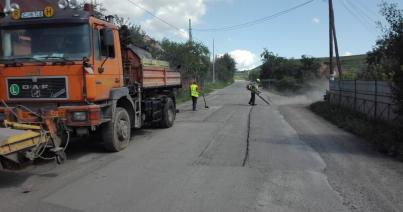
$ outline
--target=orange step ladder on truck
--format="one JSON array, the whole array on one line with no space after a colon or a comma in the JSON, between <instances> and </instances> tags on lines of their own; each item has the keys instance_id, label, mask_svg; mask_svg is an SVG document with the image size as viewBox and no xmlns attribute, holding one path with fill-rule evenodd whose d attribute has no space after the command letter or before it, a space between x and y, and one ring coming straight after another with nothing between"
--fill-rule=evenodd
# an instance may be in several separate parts
<instances>
[{"instance_id":1,"label":"orange step ladder on truck","mask_svg":"<svg viewBox=\"0 0 403 212\"><path fill-rule=\"evenodd\" d=\"M135 46L125 45L119 39L126 40L123 32L125 28L120 32L118 27L107 21L95 18L89 4L82 10L75 6L73 1L66 4L36 4L33 0L26 6L22 0L15 0L12 11L2 15L0 19L0 100L0 165L6 169L17 169L37 158L56 159L60 164L66 158L64 151L68 145L70 138L99 134L106 149L112 152L122 151L130 143L131 129L137 129L147 126L155 126L169 129L174 123L176 112L176 94L181 85L180 73L169 69L169 62L154 60L148 52ZM39 6L34 9L32 5Z\"/></svg>"}]
</instances>

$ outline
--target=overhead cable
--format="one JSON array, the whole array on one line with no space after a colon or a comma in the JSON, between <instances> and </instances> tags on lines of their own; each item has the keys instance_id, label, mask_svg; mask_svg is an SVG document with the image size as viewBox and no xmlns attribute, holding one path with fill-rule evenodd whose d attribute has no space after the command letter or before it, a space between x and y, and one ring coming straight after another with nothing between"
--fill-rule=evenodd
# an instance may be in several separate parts
<instances>
[{"instance_id":1,"label":"overhead cable","mask_svg":"<svg viewBox=\"0 0 403 212\"><path fill-rule=\"evenodd\" d=\"M367 31L372 33L374 30L370 23L368 23L368 21L359 16L356 12L347 5L344 0L340 0L341 4L347 11L349 13L353 16L354 16L357 21L361 23L361 24Z\"/></svg>"},{"instance_id":2,"label":"overhead cable","mask_svg":"<svg viewBox=\"0 0 403 212\"><path fill-rule=\"evenodd\" d=\"M227 31L236 30L262 23L273 20L274 19L281 16L289 13L295 10L305 6L315 1L316 0L310 0L300 4L292 7L274 14L261 18L243 23L230 26L220 27L214 28L198 29L194 29L194 31L206 32L223 31Z\"/></svg>"},{"instance_id":3,"label":"overhead cable","mask_svg":"<svg viewBox=\"0 0 403 212\"><path fill-rule=\"evenodd\" d=\"M183 33L184 31L184 29L182 29L170 23L159 17L149 10L145 8L139 4L135 2L132 0L126 0L130 3L140 9L144 11L153 17L170 27L178 31L180 32L178 33ZM202 43L204 43L201 40L193 36L193 40L194 39Z\"/></svg>"}]
</instances>

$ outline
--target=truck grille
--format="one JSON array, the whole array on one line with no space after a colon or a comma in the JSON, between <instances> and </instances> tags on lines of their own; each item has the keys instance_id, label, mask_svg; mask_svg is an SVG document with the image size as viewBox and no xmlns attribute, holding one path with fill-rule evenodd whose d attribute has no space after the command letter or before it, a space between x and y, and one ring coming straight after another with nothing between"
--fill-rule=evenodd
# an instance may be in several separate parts
<instances>
[{"instance_id":1,"label":"truck grille","mask_svg":"<svg viewBox=\"0 0 403 212\"><path fill-rule=\"evenodd\" d=\"M7 80L8 92L8 96L10 100L15 100L22 99L20 100L30 99L34 99L38 100L45 99L43 100L56 99L67 99L68 97L67 82L66 77L30 77L28 78L8 78Z\"/></svg>"}]
</instances>

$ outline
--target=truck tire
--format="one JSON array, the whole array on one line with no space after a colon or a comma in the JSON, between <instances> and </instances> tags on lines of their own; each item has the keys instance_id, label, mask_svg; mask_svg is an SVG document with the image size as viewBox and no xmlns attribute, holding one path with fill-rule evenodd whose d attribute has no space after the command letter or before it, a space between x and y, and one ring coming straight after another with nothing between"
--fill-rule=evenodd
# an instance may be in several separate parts
<instances>
[{"instance_id":1,"label":"truck tire","mask_svg":"<svg viewBox=\"0 0 403 212\"><path fill-rule=\"evenodd\" d=\"M160 127L163 128L169 128L173 126L176 116L176 110L172 99L171 98L167 98L166 102L163 107L162 112L162 118L160 123Z\"/></svg>"},{"instance_id":2,"label":"truck tire","mask_svg":"<svg viewBox=\"0 0 403 212\"><path fill-rule=\"evenodd\" d=\"M131 131L130 118L128 112L124 108L118 107L116 109L116 113L112 121L105 124L101 131L104 146L107 151L114 152L118 152L126 148L130 142L131 136Z\"/></svg>"}]
</instances>

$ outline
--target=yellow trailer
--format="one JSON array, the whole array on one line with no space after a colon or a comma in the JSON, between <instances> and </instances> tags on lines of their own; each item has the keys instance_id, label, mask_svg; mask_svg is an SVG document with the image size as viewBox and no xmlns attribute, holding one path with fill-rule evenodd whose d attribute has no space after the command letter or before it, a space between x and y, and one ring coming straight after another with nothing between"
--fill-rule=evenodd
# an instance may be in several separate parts
<instances>
[{"instance_id":1,"label":"yellow trailer","mask_svg":"<svg viewBox=\"0 0 403 212\"><path fill-rule=\"evenodd\" d=\"M13 170L23 168L25 164L29 163L33 161L37 158L44 158L42 156L48 148L48 147L52 146L49 142L51 141L51 137L49 133L38 125L22 124L11 122L5 120L3 124L4 128L0 128L0 166L4 169L9 169ZM59 162L65 161L65 155L63 153L49 159L55 159Z\"/></svg>"},{"instance_id":2,"label":"yellow trailer","mask_svg":"<svg viewBox=\"0 0 403 212\"><path fill-rule=\"evenodd\" d=\"M41 141L41 134L37 132L31 131L18 130L3 128L4 129L0 129L0 155L2 156L6 156L13 153L18 152L22 150L30 148L34 146L38 145L44 141Z\"/></svg>"}]
</instances>

